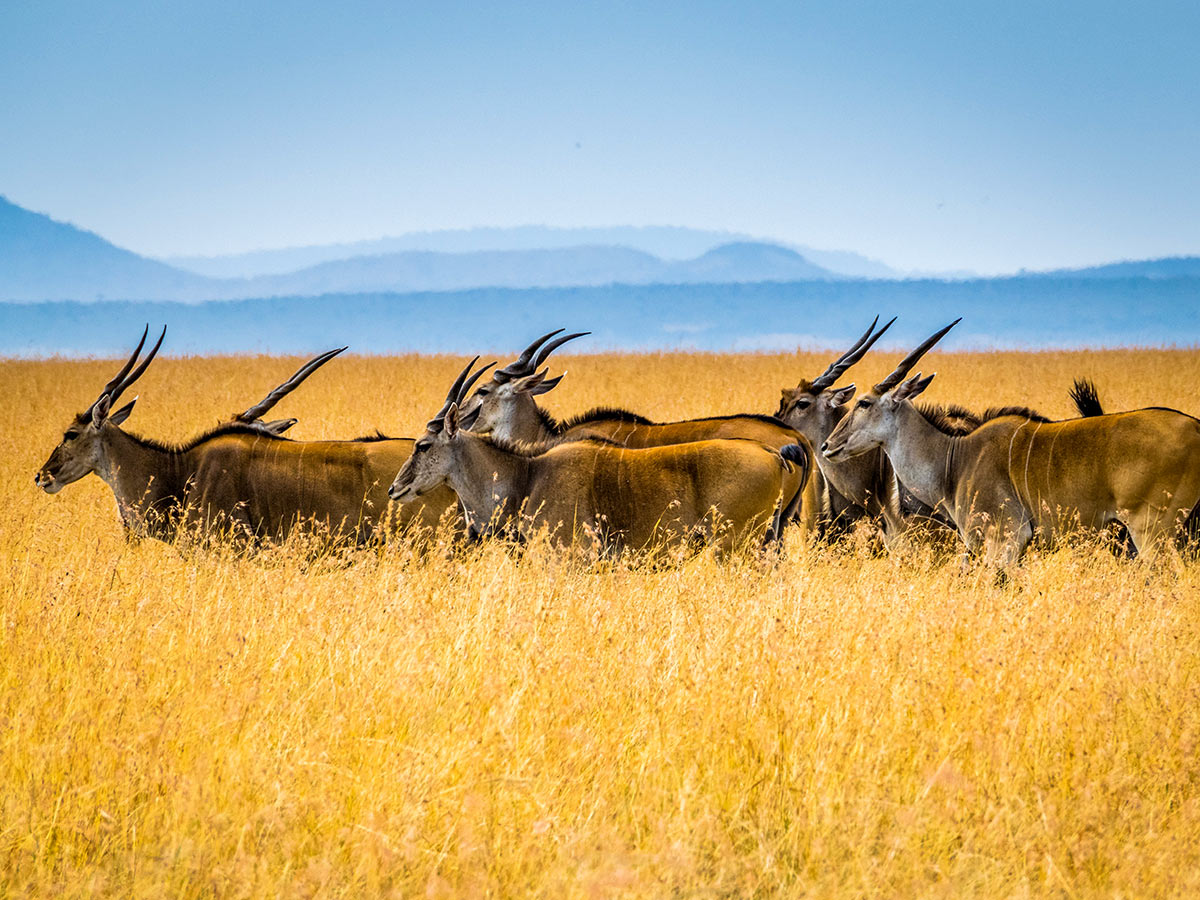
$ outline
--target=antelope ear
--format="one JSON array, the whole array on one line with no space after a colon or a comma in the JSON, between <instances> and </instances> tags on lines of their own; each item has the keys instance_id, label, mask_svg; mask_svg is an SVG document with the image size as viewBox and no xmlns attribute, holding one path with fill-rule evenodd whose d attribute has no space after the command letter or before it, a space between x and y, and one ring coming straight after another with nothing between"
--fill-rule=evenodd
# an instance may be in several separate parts
<instances>
[{"instance_id":1,"label":"antelope ear","mask_svg":"<svg viewBox=\"0 0 1200 900\"><path fill-rule=\"evenodd\" d=\"M93 425L99 427L107 417L111 406L111 397L108 393L99 398L92 408L91 412Z\"/></svg>"},{"instance_id":2,"label":"antelope ear","mask_svg":"<svg viewBox=\"0 0 1200 900\"><path fill-rule=\"evenodd\" d=\"M916 396L925 391L936 376L936 372L918 382L913 391L911 396Z\"/></svg>"},{"instance_id":3,"label":"antelope ear","mask_svg":"<svg viewBox=\"0 0 1200 900\"><path fill-rule=\"evenodd\" d=\"M262 424L262 428L273 435L279 436L291 428L298 422L298 418L285 418L287 419L276 420Z\"/></svg>"},{"instance_id":4,"label":"antelope ear","mask_svg":"<svg viewBox=\"0 0 1200 900\"><path fill-rule=\"evenodd\" d=\"M513 391L518 393L523 392L527 392L535 394L545 392L538 389L542 386L549 369L547 368L539 372L517 379L513 384Z\"/></svg>"},{"instance_id":5,"label":"antelope ear","mask_svg":"<svg viewBox=\"0 0 1200 900\"><path fill-rule=\"evenodd\" d=\"M895 387L891 393L895 401L909 400L923 392L930 384L937 373L932 374L923 380L919 372Z\"/></svg>"},{"instance_id":6,"label":"antelope ear","mask_svg":"<svg viewBox=\"0 0 1200 900\"><path fill-rule=\"evenodd\" d=\"M835 407L843 405L853 399L856 389L856 385L852 383L836 390L832 393L831 400L831 405Z\"/></svg>"},{"instance_id":7,"label":"antelope ear","mask_svg":"<svg viewBox=\"0 0 1200 900\"><path fill-rule=\"evenodd\" d=\"M459 408L456 403L452 403L445 413L444 417L443 432L447 438L453 439L459 431Z\"/></svg>"},{"instance_id":8,"label":"antelope ear","mask_svg":"<svg viewBox=\"0 0 1200 900\"><path fill-rule=\"evenodd\" d=\"M108 420L114 425L121 425L130 415L138 398L135 396L131 401L110 415Z\"/></svg>"},{"instance_id":9,"label":"antelope ear","mask_svg":"<svg viewBox=\"0 0 1200 900\"><path fill-rule=\"evenodd\" d=\"M538 385L530 390L530 394L537 395L544 394L555 388L560 383L566 372L552 379L547 379L543 381Z\"/></svg>"}]
</instances>

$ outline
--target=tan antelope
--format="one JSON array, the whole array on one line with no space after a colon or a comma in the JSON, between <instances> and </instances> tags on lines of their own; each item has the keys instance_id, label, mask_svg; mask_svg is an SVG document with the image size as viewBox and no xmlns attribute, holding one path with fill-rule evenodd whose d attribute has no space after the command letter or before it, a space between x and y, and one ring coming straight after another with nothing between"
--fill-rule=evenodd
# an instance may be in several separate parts
<instances>
[{"instance_id":1,"label":"tan antelope","mask_svg":"<svg viewBox=\"0 0 1200 900\"><path fill-rule=\"evenodd\" d=\"M812 446L802 434L772 416L752 414L718 416L673 422L656 422L628 411L611 408L597 408L561 423L538 405L534 398L556 387L563 377L547 378L548 370L540 368L553 351L568 341L588 334L578 333L555 338L563 329L539 337L513 362L499 370L461 406L460 422L473 432L489 435L502 442L525 442L538 445L557 444L593 439L606 440L623 447L641 449L715 439L746 439L760 442L777 450L796 445L807 456L801 492L790 501L784 518L788 521L798 518L810 533L817 531L822 507L820 481L815 476Z\"/></svg>"},{"instance_id":2,"label":"tan antelope","mask_svg":"<svg viewBox=\"0 0 1200 900\"><path fill-rule=\"evenodd\" d=\"M545 527L557 543L613 550L643 550L697 540L710 542L725 551L777 535L785 502L799 490L804 477L802 450L788 447L782 452L754 440L710 440L631 450L609 441L593 439L554 444L517 444L461 428L460 407L471 384L463 382L469 365L392 484L389 496L405 503L448 486L457 493L470 526L477 531L495 530L525 539Z\"/></svg>"},{"instance_id":3,"label":"tan antelope","mask_svg":"<svg viewBox=\"0 0 1200 900\"><path fill-rule=\"evenodd\" d=\"M385 526L403 527L411 523L433 528L456 500L449 489L429 495L420 503L390 511L386 488L412 452L411 439L369 438L357 441L295 441L283 438L252 421L226 423L184 444L172 445L132 435L120 427L132 412L134 401L112 411L121 394L141 376L162 345L165 329L150 352L138 363L146 333L127 362L86 411L74 418L34 480L49 494L94 472L112 488L127 535L172 540L183 526L198 526L208 535L227 531L240 539L282 538L298 525L317 525L332 537L363 543ZM265 412L273 403L270 396L243 415Z\"/></svg>"},{"instance_id":4,"label":"tan antelope","mask_svg":"<svg viewBox=\"0 0 1200 900\"><path fill-rule=\"evenodd\" d=\"M965 436L948 436L929 423L912 402L935 377L907 376L917 362L956 322L928 338L887 377L860 398L822 446L822 452L833 462L883 448L900 479L922 502L947 512L970 553L981 553L987 562L1005 567L1015 564L1032 539L1050 540L1072 528L1103 529L1115 521L1124 525L1138 554L1152 556L1169 537L1178 536L1182 525L1200 501L1200 420L1175 410L1154 408L1054 422L1035 421L1018 415L990 420Z\"/></svg>"}]
</instances>

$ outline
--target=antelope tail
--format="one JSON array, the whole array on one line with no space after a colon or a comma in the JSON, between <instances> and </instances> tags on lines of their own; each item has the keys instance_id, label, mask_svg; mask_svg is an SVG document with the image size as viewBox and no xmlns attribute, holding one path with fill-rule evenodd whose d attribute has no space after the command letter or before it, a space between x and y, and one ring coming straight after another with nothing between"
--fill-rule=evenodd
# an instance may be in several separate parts
<instances>
[{"instance_id":1,"label":"antelope tail","mask_svg":"<svg viewBox=\"0 0 1200 900\"><path fill-rule=\"evenodd\" d=\"M1104 411L1098 395L1097 387L1092 380L1084 378L1077 378L1069 394L1075 405L1080 417L1090 417L1104 415Z\"/></svg>"},{"instance_id":2,"label":"antelope tail","mask_svg":"<svg viewBox=\"0 0 1200 900\"><path fill-rule=\"evenodd\" d=\"M789 471L795 466L799 466L807 473L810 464L809 453L805 448L797 444L790 444L783 447L778 451L780 456L784 461L785 465Z\"/></svg>"}]
</instances>

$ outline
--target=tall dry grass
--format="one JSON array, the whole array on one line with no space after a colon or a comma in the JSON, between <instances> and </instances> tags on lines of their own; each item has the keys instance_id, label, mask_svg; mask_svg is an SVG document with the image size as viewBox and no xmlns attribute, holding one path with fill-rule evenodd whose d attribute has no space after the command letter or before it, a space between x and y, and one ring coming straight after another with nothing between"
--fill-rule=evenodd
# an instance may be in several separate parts
<instances>
[{"instance_id":1,"label":"tall dry grass","mask_svg":"<svg viewBox=\"0 0 1200 900\"><path fill-rule=\"evenodd\" d=\"M249 560L227 551L124 543L109 489L93 477L49 498L33 486L33 475L69 420L112 374L112 362L0 362L0 677L0 894L7 896L918 896L1186 896L1200 889L1200 567L1123 561L1084 543L1030 556L1007 586L919 550L897 557L871 557L862 541L831 552L791 539L781 560L699 558L653 571L620 561L584 568L537 546L522 554L492 543L457 556L412 554L403 545L314 560L282 548ZM569 375L548 405L563 413L616 402L664 418L774 408L780 387L823 367L825 357L666 355L564 358ZM1200 353L1134 352L939 355L930 398L968 403L1028 402L1055 416L1069 413L1065 390L1076 373L1094 376L1113 409L1156 403L1199 412ZM349 359L335 361L278 410L301 417L297 438L345 436L375 427L412 435L437 406L460 359ZM297 359L160 359L136 388L144 396L127 427L161 438L184 438L240 410L292 369ZM880 378L896 354L883 354L855 370L860 385Z\"/></svg>"}]
</instances>

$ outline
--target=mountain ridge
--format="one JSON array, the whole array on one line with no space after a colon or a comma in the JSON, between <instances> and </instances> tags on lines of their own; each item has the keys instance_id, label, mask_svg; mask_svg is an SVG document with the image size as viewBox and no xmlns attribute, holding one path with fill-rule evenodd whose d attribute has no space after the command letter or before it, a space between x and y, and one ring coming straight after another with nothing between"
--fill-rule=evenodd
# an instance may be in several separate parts
<instances>
[{"instance_id":1,"label":"mountain ridge","mask_svg":"<svg viewBox=\"0 0 1200 900\"><path fill-rule=\"evenodd\" d=\"M107 303L119 300L193 302L281 297L310 297L325 294L445 292L497 287L518 289L660 284L705 285L848 280L866 284L872 280L848 279L785 245L753 240L726 240L686 259L671 259L629 246L606 244L456 252L405 250L328 260L285 274L218 279L180 270L117 246L94 233L26 209L0 196L0 301L78 300ZM1200 255L1130 260L1074 269L1022 273L979 280L984 283L1065 279L1074 281L1127 279L1164 280L1200 276ZM594 229L550 229L534 225L524 229L481 229L439 233L476 240L481 235L524 241L552 232L558 241L595 233L614 238L643 232L677 249L736 234L675 227ZM874 279L898 283L917 279Z\"/></svg>"},{"instance_id":2,"label":"mountain ridge","mask_svg":"<svg viewBox=\"0 0 1200 900\"><path fill-rule=\"evenodd\" d=\"M752 236L742 232L697 229L680 226L559 227L535 225L503 227L482 226L477 228L424 231L368 240L249 251L244 253L163 257L160 261L209 277L254 277L265 274L283 274L326 261L410 250L459 253L494 250L558 249L574 246L619 246L647 252L669 262L695 258L718 246L729 243L751 242L769 243L794 250L821 267L847 277L899 277L903 274L880 262L852 251L820 249Z\"/></svg>"}]
</instances>

